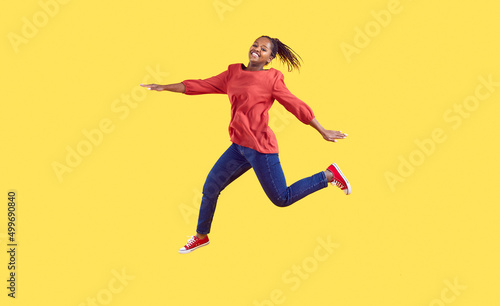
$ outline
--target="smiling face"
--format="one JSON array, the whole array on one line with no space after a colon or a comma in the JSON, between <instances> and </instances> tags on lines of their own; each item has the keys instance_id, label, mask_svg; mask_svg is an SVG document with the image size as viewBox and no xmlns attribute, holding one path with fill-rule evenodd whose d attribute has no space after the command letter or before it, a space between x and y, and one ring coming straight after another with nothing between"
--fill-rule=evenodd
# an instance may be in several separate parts
<instances>
[{"instance_id":1,"label":"smiling face","mask_svg":"<svg viewBox=\"0 0 500 306\"><path fill-rule=\"evenodd\" d=\"M272 50L272 43L269 39L264 37L260 37L254 42L250 48L249 53L249 60L251 65L258 66L262 66L266 65L272 61L273 57L271 56Z\"/></svg>"}]
</instances>

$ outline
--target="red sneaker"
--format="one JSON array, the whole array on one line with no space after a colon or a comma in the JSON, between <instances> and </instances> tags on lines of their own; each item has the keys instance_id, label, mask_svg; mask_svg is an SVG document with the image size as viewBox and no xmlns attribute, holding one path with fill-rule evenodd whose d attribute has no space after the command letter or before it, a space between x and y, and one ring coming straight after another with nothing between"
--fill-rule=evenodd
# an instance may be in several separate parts
<instances>
[{"instance_id":1,"label":"red sneaker","mask_svg":"<svg viewBox=\"0 0 500 306\"><path fill-rule=\"evenodd\" d=\"M207 235L204 239L199 239L199 238L195 236L191 236L186 245L180 249L179 248L179 253L181 254L185 254L193 251L196 249L209 244L209 239Z\"/></svg>"},{"instance_id":2,"label":"red sneaker","mask_svg":"<svg viewBox=\"0 0 500 306\"><path fill-rule=\"evenodd\" d=\"M347 195L351 194L351 189L350 185L348 181L339 168L334 162L333 164L328 167L327 170L331 171L333 173L334 177L332 181L330 183L334 186L336 186L340 188Z\"/></svg>"}]
</instances>

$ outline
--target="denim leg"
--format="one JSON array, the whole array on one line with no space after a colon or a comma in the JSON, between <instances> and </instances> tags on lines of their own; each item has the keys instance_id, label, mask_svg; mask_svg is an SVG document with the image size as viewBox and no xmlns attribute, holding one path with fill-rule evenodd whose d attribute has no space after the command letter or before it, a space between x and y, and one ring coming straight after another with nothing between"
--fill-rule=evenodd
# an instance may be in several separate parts
<instances>
[{"instance_id":1,"label":"denim leg","mask_svg":"<svg viewBox=\"0 0 500 306\"><path fill-rule=\"evenodd\" d=\"M203 195L199 215L197 229L197 233L204 234L209 234L218 198L222 190L233 181L251 168L250 164L240 152L237 145L233 144L222 154L209 173L203 188Z\"/></svg>"},{"instance_id":2,"label":"denim leg","mask_svg":"<svg viewBox=\"0 0 500 306\"><path fill-rule=\"evenodd\" d=\"M284 207L288 206L312 193L329 186L324 172L320 172L309 177L300 180L288 187L285 178L279 159L278 154L264 154L248 148L245 148L244 152L247 159L256 173L257 177L269 199L277 206Z\"/></svg>"}]
</instances>

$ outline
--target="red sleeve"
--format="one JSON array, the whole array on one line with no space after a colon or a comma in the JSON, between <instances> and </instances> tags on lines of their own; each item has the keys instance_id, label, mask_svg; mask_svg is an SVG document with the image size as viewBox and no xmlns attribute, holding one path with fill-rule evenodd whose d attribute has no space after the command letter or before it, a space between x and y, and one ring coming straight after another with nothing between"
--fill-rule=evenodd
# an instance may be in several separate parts
<instances>
[{"instance_id":1,"label":"red sleeve","mask_svg":"<svg viewBox=\"0 0 500 306\"><path fill-rule=\"evenodd\" d=\"M182 81L186 88L185 94L188 95L213 94L227 94L227 83L228 69L218 75L205 79L199 79L195 80L195 79L186 80Z\"/></svg>"},{"instance_id":2,"label":"red sleeve","mask_svg":"<svg viewBox=\"0 0 500 306\"><path fill-rule=\"evenodd\" d=\"M286 86L284 82L284 77L282 73L278 71L278 74L275 83L273 87L273 97L281 104L291 113L297 117L301 122L305 124L310 124L311 120L315 118L314 114L311 108L304 102L291 93Z\"/></svg>"}]
</instances>

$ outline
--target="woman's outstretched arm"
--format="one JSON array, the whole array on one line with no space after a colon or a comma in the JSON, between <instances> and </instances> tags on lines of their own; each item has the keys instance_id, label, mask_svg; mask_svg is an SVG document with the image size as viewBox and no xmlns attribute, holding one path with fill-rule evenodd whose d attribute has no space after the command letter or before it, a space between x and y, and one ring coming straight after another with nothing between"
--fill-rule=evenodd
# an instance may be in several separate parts
<instances>
[{"instance_id":1,"label":"woman's outstretched arm","mask_svg":"<svg viewBox=\"0 0 500 306\"><path fill-rule=\"evenodd\" d=\"M336 142L336 139L343 139L347 137L347 134L339 131L329 130L327 130L323 127L321 125L317 120L316 118L315 118L310 121L309 125L315 128L322 136L325 140L333 142Z\"/></svg>"},{"instance_id":2,"label":"woman's outstretched arm","mask_svg":"<svg viewBox=\"0 0 500 306\"><path fill-rule=\"evenodd\" d=\"M182 83L177 83L173 84L164 85L154 84L140 84L140 86L147 88L150 90L163 91L169 91L174 92L185 93L186 89L185 85Z\"/></svg>"}]
</instances>

